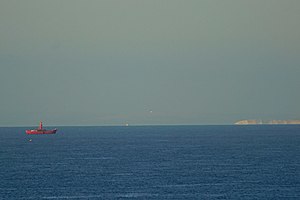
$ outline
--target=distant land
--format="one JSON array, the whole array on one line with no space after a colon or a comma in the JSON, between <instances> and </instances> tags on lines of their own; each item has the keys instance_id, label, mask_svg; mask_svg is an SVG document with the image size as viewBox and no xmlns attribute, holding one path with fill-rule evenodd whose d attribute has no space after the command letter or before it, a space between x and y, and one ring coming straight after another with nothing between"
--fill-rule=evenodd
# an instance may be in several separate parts
<instances>
[{"instance_id":1,"label":"distant land","mask_svg":"<svg viewBox=\"0 0 300 200\"><path fill-rule=\"evenodd\" d=\"M242 121L238 121L234 124L239 125L247 125L264 124L300 124L300 120L272 120L268 121L258 120L240 120Z\"/></svg>"}]
</instances>

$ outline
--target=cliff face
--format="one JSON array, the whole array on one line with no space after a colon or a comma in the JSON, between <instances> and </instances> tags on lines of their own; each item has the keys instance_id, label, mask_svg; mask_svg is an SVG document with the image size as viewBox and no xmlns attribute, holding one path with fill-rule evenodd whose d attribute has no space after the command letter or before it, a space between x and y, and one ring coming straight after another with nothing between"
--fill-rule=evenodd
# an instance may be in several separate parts
<instances>
[{"instance_id":1,"label":"cliff face","mask_svg":"<svg viewBox=\"0 0 300 200\"><path fill-rule=\"evenodd\" d=\"M300 124L300 120L273 120L265 122L264 122L260 120L240 120L242 121L238 121L234 124L240 125L244 125L259 124Z\"/></svg>"},{"instance_id":2,"label":"cliff face","mask_svg":"<svg viewBox=\"0 0 300 200\"><path fill-rule=\"evenodd\" d=\"M258 124L260 123L256 120L242 120L235 123L236 124L241 125L254 124Z\"/></svg>"},{"instance_id":3,"label":"cliff face","mask_svg":"<svg viewBox=\"0 0 300 200\"><path fill-rule=\"evenodd\" d=\"M300 124L300 120L272 120L268 122L270 123L268 124Z\"/></svg>"}]
</instances>

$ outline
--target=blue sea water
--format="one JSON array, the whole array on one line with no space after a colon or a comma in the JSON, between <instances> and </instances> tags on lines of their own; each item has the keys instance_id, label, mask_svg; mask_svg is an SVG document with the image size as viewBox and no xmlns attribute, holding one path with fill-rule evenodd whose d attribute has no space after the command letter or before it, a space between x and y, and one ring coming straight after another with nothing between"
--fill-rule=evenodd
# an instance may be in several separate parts
<instances>
[{"instance_id":1,"label":"blue sea water","mask_svg":"<svg viewBox=\"0 0 300 200\"><path fill-rule=\"evenodd\" d=\"M25 128L0 128L0 199L252 199L300 199L300 126L296 125L261 125L257 126L152 126L120 127L59 127L58 133L54 135L25 135Z\"/></svg>"}]
</instances>

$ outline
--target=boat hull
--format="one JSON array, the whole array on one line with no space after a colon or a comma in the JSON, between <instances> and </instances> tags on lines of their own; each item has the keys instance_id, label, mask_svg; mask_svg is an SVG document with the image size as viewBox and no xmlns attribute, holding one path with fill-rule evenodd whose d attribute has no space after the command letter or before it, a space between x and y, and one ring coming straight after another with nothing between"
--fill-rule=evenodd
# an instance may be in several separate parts
<instances>
[{"instance_id":1,"label":"boat hull","mask_svg":"<svg viewBox=\"0 0 300 200\"><path fill-rule=\"evenodd\" d=\"M55 134L57 131L57 129L52 129L54 130L26 130L26 134Z\"/></svg>"}]
</instances>

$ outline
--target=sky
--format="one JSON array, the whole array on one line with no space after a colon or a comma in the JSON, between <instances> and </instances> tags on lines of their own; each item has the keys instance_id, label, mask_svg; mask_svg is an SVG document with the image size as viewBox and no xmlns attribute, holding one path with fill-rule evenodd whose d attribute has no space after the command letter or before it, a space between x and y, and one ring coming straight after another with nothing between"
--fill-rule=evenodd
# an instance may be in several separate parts
<instances>
[{"instance_id":1,"label":"sky","mask_svg":"<svg viewBox=\"0 0 300 200\"><path fill-rule=\"evenodd\" d=\"M29 126L37 124L41 120L47 125L121 125L127 123L131 125L194 124L231 124L238 120L247 119L300 119L300 23L300 0L225 0L102 0L54 0L36 1L0 0L0 126Z\"/></svg>"}]
</instances>

